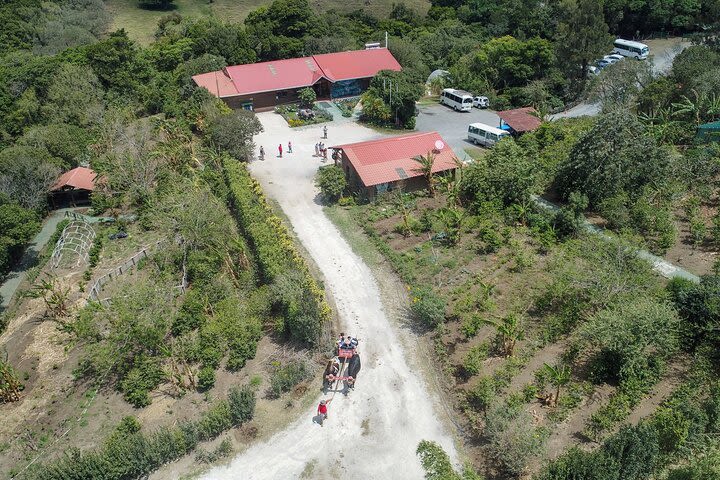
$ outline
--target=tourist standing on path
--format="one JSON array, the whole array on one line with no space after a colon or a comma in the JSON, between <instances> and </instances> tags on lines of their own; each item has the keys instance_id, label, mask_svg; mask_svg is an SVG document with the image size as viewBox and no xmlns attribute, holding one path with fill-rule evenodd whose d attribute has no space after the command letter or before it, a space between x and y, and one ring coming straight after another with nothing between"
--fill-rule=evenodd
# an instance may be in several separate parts
<instances>
[{"instance_id":1,"label":"tourist standing on path","mask_svg":"<svg viewBox=\"0 0 720 480\"><path fill-rule=\"evenodd\" d=\"M260 146L259 152L259 156L260 160L264 160L265 154L265 152L263 146Z\"/></svg>"},{"instance_id":2,"label":"tourist standing on path","mask_svg":"<svg viewBox=\"0 0 720 480\"><path fill-rule=\"evenodd\" d=\"M324 420L328 418L328 411L327 406L332 400L332 398L328 400L321 400L317 410L320 425L323 426Z\"/></svg>"},{"instance_id":3,"label":"tourist standing on path","mask_svg":"<svg viewBox=\"0 0 720 480\"><path fill-rule=\"evenodd\" d=\"M319 143L316 143L315 146L315 157L320 156L320 150Z\"/></svg>"},{"instance_id":4,"label":"tourist standing on path","mask_svg":"<svg viewBox=\"0 0 720 480\"><path fill-rule=\"evenodd\" d=\"M283 148L282 149L282 144L279 144L278 149L279 153L279 157L282 158Z\"/></svg>"},{"instance_id":5,"label":"tourist standing on path","mask_svg":"<svg viewBox=\"0 0 720 480\"><path fill-rule=\"evenodd\" d=\"M292 145L291 141L288 141L288 147L287 149L288 153L292 153Z\"/></svg>"},{"instance_id":6,"label":"tourist standing on path","mask_svg":"<svg viewBox=\"0 0 720 480\"><path fill-rule=\"evenodd\" d=\"M323 138L326 139L327 139L327 126L323 126Z\"/></svg>"}]
</instances>

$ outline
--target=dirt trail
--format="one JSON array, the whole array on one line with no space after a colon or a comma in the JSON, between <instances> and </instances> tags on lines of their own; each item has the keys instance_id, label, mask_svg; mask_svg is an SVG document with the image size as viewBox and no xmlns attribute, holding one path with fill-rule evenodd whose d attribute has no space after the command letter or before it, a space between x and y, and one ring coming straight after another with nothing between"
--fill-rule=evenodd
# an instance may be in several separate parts
<instances>
[{"instance_id":1,"label":"dirt trail","mask_svg":"<svg viewBox=\"0 0 720 480\"><path fill-rule=\"evenodd\" d=\"M672 393L680 384L685 377L689 367L688 361L680 363L673 363L668 372L654 387L650 395L645 397L633 410L628 417L627 423L634 425L644 418L654 413L664 400L669 397Z\"/></svg>"},{"instance_id":2,"label":"dirt trail","mask_svg":"<svg viewBox=\"0 0 720 480\"><path fill-rule=\"evenodd\" d=\"M296 234L323 274L326 288L333 295L344 331L360 338L360 352L363 363L356 389L346 397L338 392L329 407L329 418L322 427L313 422L314 408L284 430L263 443L255 445L233 459L229 465L211 470L203 477L210 479L287 479L303 477L317 479L336 477L365 479L374 478L419 479L424 475L414 450L422 439L438 441L453 458L457 458L452 437L444 427L444 416L430 393L414 358L414 341L410 334L398 327L397 318L390 319L382 303L379 288L370 270L353 251L324 213L317 201L313 178L321 161L313 156L314 144L320 140L321 126L291 131L278 114L259 114L266 131L255 139L266 150L266 160L254 162L250 168L269 196L277 201L292 224ZM379 137L377 133L352 123L340 126L329 125L330 140L325 141L327 146ZM275 157L279 140L286 146L289 139L293 142L294 154L285 153L282 159Z\"/></svg>"},{"instance_id":3,"label":"dirt trail","mask_svg":"<svg viewBox=\"0 0 720 480\"><path fill-rule=\"evenodd\" d=\"M534 381L535 377L535 372L542 368L544 364L555 365L560 358L566 347L565 342L559 342L550 344L537 351L520 373L513 378L510 384L504 392L504 394L510 394L520 391L526 385Z\"/></svg>"},{"instance_id":4,"label":"dirt trail","mask_svg":"<svg viewBox=\"0 0 720 480\"><path fill-rule=\"evenodd\" d=\"M548 459L551 460L557 457L571 447L579 444L583 442L582 432L591 416L607 403L611 394L614 392L615 388L607 384L602 384L596 388L590 396L575 412L575 413L554 429L547 443Z\"/></svg>"}]
</instances>

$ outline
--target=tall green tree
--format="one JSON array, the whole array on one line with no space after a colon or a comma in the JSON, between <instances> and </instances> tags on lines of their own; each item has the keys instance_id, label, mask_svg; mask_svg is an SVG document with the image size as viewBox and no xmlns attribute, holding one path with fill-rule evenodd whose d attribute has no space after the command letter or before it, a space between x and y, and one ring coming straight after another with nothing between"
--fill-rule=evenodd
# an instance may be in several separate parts
<instances>
[{"instance_id":1,"label":"tall green tree","mask_svg":"<svg viewBox=\"0 0 720 480\"><path fill-rule=\"evenodd\" d=\"M608 27L603 16L603 0L563 0L561 7L560 21L557 28L556 43L558 57L566 74L583 84L587 77L588 67L591 62L604 54L612 47L612 37L608 32Z\"/></svg>"}]
</instances>

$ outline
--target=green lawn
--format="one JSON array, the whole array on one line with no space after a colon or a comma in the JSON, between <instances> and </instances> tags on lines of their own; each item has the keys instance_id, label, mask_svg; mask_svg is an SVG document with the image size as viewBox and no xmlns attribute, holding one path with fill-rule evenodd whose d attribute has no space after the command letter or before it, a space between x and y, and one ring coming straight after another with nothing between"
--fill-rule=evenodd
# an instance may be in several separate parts
<instances>
[{"instance_id":1,"label":"green lawn","mask_svg":"<svg viewBox=\"0 0 720 480\"><path fill-rule=\"evenodd\" d=\"M124 28L132 39L144 45L149 44L153 40L158 20L171 12L167 11L152 11L139 8L137 0L105 0L112 17L111 30ZM184 16L214 16L227 22L242 22L249 12L264 4L268 4L272 0L175 0L176 9L172 10ZM365 9L382 19L387 14L397 0L345 0L341 2L337 0L309 0L314 9L321 13L334 9L338 11L347 12L359 9ZM406 0L405 4L415 9L422 14L426 13L430 5L429 0Z\"/></svg>"}]
</instances>

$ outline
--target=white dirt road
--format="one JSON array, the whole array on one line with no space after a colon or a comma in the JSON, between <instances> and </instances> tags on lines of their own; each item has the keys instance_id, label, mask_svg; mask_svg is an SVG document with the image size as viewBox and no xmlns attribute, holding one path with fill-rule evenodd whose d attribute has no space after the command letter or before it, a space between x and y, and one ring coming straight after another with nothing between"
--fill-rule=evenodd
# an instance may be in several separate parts
<instances>
[{"instance_id":1,"label":"white dirt road","mask_svg":"<svg viewBox=\"0 0 720 480\"><path fill-rule=\"evenodd\" d=\"M370 270L355 253L323 212L312 180L321 161L314 156L314 144L320 140L321 126L306 127L302 130L291 130L280 116L273 113L258 114L266 130L254 140L266 150L266 160L251 163L251 172L259 180L268 196L277 201L288 218L297 236L323 274L326 289L333 295L344 331L359 337L362 366L355 390L346 396L338 392L329 406L329 418L322 427L314 422L315 410L310 410L286 429L265 442L253 446L240 454L227 465L210 470L203 478L244 480L310 478L377 479L422 479L424 474L414 451L422 439L437 441L457 460L453 437L445 427L447 417L413 360L413 335L386 314L378 286ZM328 124L330 140L325 140L327 146L379 137L377 133L351 122L344 121ZM285 158L277 158L277 146L282 140ZM293 141L294 153L286 153L288 140ZM333 397L331 393L317 399Z\"/></svg>"}]
</instances>

